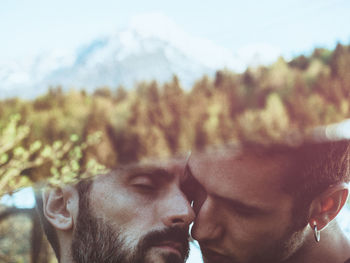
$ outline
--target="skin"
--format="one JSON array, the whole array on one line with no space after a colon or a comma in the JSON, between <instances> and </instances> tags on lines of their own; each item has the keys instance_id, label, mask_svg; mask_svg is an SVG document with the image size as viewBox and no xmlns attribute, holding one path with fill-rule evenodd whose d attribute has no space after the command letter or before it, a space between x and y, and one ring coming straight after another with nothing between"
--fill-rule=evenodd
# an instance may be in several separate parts
<instances>
[{"instance_id":1,"label":"skin","mask_svg":"<svg viewBox=\"0 0 350 263\"><path fill-rule=\"evenodd\" d=\"M193 177L194 203L196 218L192 230L192 236L199 242L206 263L218 262L223 263L304 262L344 262L349 253L339 249L350 248L349 244L335 223L330 224L329 231L324 229L338 213L346 199L347 191L342 187L335 191L331 202L339 204L331 209L325 207L325 200L329 200L330 193L314 202L309 210L304 211L304 221L296 217L294 208L294 198L283 191L282 184L283 176L293 164L287 157L279 156L270 157L249 153L227 152L216 152L209 154L193 154L189 162L188 169ZM315 219L322 231L322 239L320 243L315 242L312 229L308 224Z\"/></svg>"},{"instance_id":2,"label":"skin","mask_svg":"<svg viewBox=\"0 0 350 263\"><path fill-rule=\"evenodd\" d=\"M184 233L188 233L188 228L194 217L194 213L186 196L182 190L182 184L185 180L184 173L184 161L174 161L166 163L153 163L125 168L109 174L98 176L93 182L90 192L90 213L97 221L109 226L109 230L118 234L122 241L122 250L131 253L136 250L141 240L150 233L157 231L162 231L172 228L182 229ZM57 230L61 249L61 262L73 262L70 251L74 234L78 221L78 195L73 186L57 192L56 196L51 192L44 200L44 207L45 215ZM148 247L143 257L145 262L166 262L165 258L172 258L173 262L184 262L186 245L169 237L157 242L153 242L151 247ZM128 262L133 258L128 258L124 262Z\"/></svg>"}]
</instances>

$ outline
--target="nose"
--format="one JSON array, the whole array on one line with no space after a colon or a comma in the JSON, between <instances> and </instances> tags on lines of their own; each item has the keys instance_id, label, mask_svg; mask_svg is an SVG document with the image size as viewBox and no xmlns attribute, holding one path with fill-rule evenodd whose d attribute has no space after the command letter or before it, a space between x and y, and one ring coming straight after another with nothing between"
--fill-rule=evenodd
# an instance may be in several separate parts
<instances>
[{"instance_id":1,"label":"nose","mask_svg":"<svg viewBox=\"0 0 350 263\"><path fill-rule=\"evenodd\" d=\"M220 213L217 209L214 202L209 198L207 198L200 207L197 212L196 218L191 231L191 234L193 238L200 242L211 241L220 239L224 233L224 229L222 224L220 222Z\"/></svg>"},{"instance_id":2,"label":"nose","mask_svg":"<svg viewBox=\"0 0 350 263\"><path fill-rule=\"evenodd\" d=\"M163 212L161 211L162 216L163 214L163 222L166 226L171 227L177 226L184 227L188 227L190 223L195 219L195 214L189 202L184 194L180 189L177 189L171 192L167 195L169 196L165 204L165 208Z\"/></svg>"}]
</instances>

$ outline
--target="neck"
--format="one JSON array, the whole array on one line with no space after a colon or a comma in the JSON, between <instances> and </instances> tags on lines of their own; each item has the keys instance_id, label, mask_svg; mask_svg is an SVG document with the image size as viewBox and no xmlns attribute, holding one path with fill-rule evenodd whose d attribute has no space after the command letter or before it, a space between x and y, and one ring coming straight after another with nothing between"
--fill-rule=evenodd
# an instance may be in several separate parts
<instances>
[{"instance_id":1,"label":"neck","mask_svg":"<svg viewBox=\"0 0 350 263\"><path fill-rule=\"evenodd\" d=\"M327 263L331 262L336 263L343 263L350 258L350 242L339 227L336 221L334 219L325 229L321 231L321 238L320 242L316 242L314 237L313 230L309 227L304 246L296 253L292 257L285 261L285 263L315 262L322 263Z\"/></svg>"},{"instance_id":2,"label":"neck","mask_svg":"<svg viewBox=\"0 0 350 263\"><path fill-rule=\"evenodd\" d=\"M60 259L59 263L74 263L72 258L71 251L71 242L72 238L70 234L59 232L58 235L60 246Z\"/></svg>"}]
</instances>

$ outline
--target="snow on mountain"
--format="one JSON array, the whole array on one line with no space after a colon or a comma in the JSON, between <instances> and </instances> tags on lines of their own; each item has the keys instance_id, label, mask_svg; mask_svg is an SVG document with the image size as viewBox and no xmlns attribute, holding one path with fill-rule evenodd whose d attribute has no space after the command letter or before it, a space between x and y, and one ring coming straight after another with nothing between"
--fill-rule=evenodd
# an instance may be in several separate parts
<instances>
[{"instance_id":1,"label":"snow on mountain","mask_svg":"<svg viewBox=\"0 0 350 263\"><path fill-rule=\"evenodd\" d=\"M16 96L31 98L44 93L49 86L61 85L64 89L75 88L83 88L91 92L97 87L107 85L113 88L123 84L127 88L131 88L136 82L155 79L161 83L170 80L173 74L177 74L184 89L189 89L193 83L205 74L213 75L216 70L225 67L237 71L243 71L247 65L260 60L266 59L260 56L261 50L257 53L251 48L242 49L239 54L217 45L209 40L197 38L185 32L169 19L162 14L148 14L133 18L128 28L109 36L98 38L72 52L55 51L42 54L32 59L0 64L0 98ZM275 49L270 49L273 54ZM259 47L253 47L256 51Z\"/></svg>"},{"instance_id":2,"label":"snow on mountain","mask_svg":"<svg viewBox=\"0 0 350 263\"><path fill-rule=\"evenodd\" d=\"M73 86L86 87L89 91L97 86L106 85L114 87L120 84L130 87L137 81L156 79L157 81L162 82L169 80L173 74L177 74L184 85L191 85L194 80L206 73L210 74L213 70L199 62L186 56L183 52L175 47L169 42L164 41L154 37L142 37L136 30L127 30L118 33L116 36L102 39L97 39L90 44L80 49L73 64L66 67L60 67L46 75L42 82L47 85L48 84L56 85L61 84L68 87Z\"/></svg>"}]
</instances>

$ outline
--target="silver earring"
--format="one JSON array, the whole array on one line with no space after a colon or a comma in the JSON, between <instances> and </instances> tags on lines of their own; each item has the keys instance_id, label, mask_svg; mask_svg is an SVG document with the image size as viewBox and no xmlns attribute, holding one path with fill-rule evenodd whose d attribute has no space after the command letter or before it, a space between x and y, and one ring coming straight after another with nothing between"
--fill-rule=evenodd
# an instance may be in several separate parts
<instances>
[{"instance_id":1,"label":"silver earring","mask_svg":"<svg viewBox=\"0 0 350 263\"><path fill-rule=\"evenodd\" d=\"M317 224L318 223L314 222L314 235L316 242L319 242L320 240L320 230L319 232L317 228Z\"/></svg>"}]
</instances>

